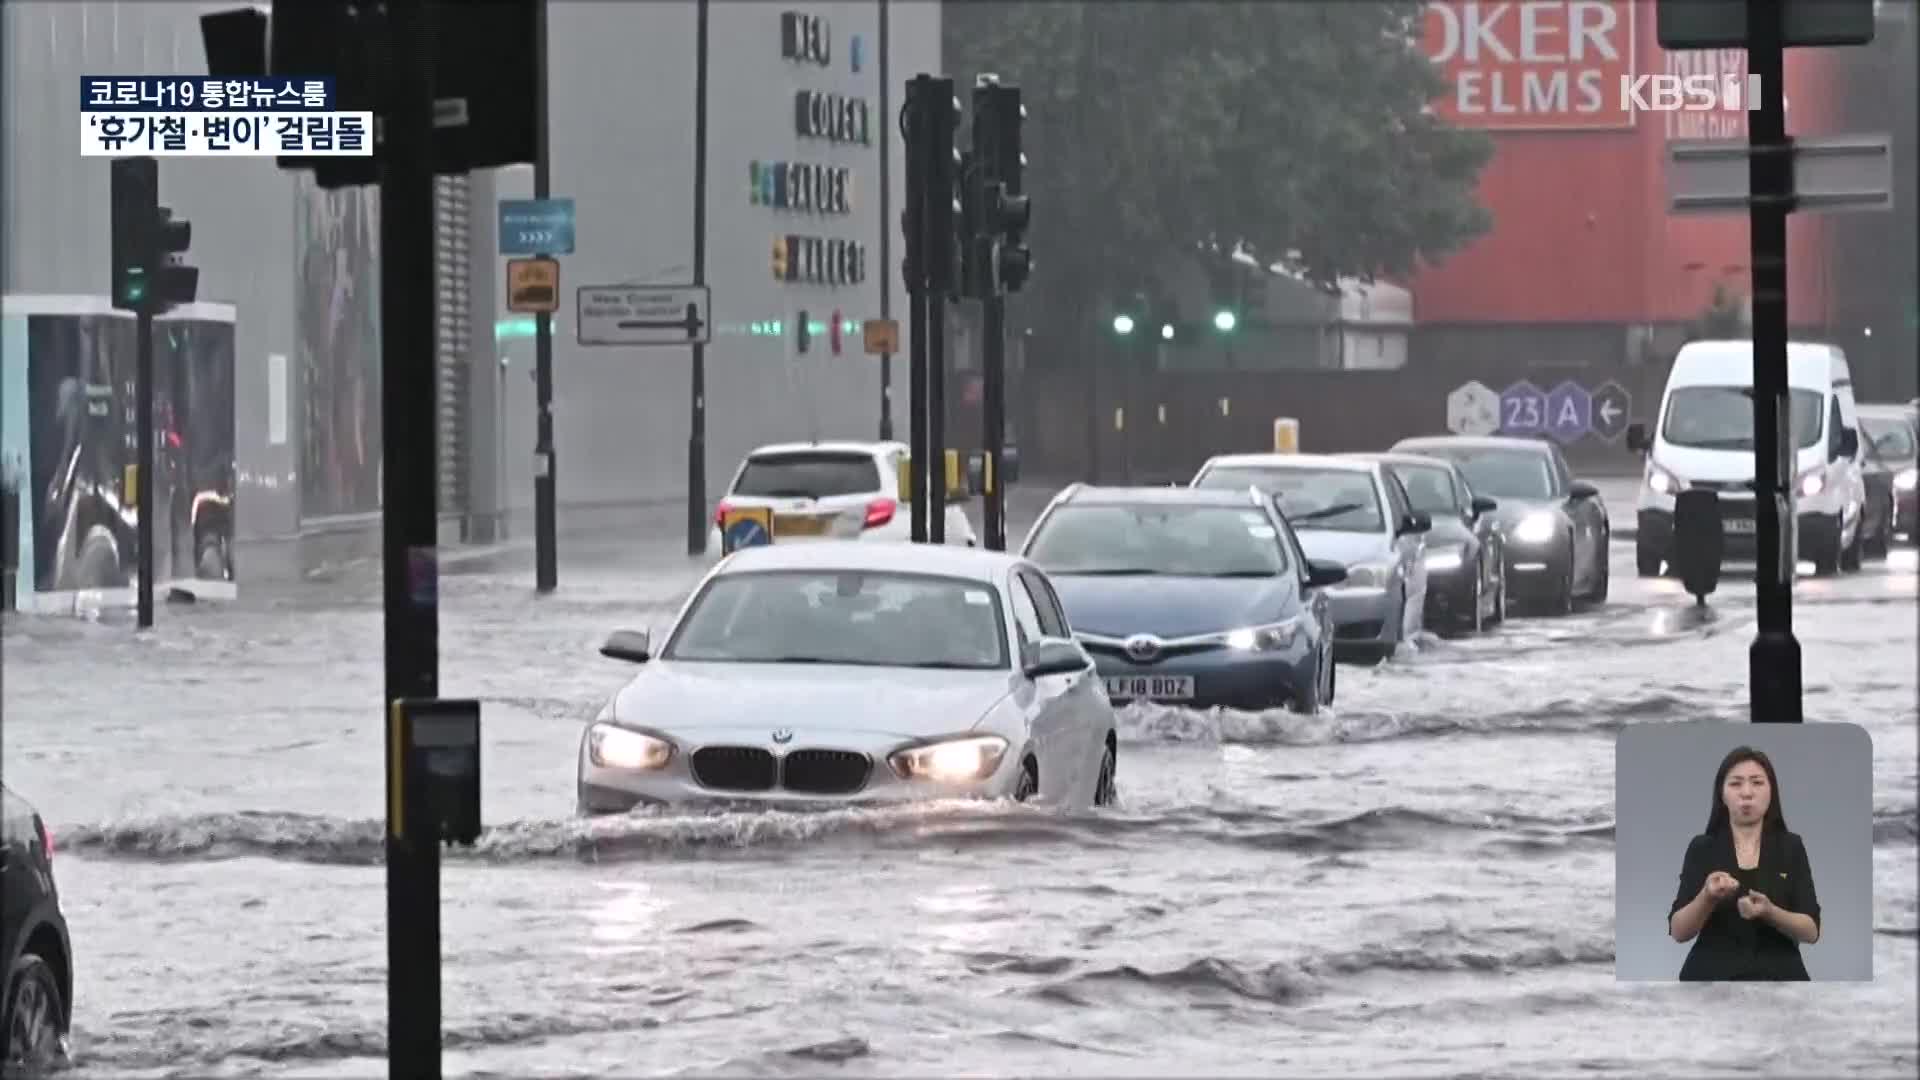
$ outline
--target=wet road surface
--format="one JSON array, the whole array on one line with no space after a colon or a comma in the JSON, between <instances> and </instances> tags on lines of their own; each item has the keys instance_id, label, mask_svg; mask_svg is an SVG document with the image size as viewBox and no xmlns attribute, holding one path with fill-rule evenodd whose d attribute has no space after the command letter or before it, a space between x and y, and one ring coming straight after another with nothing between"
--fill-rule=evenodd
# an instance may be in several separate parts
<instances>
[{"instance_id":1,"label":"wet road surface","mask_svg":"<svg viewBox=\"0 0 1920 1080\"><path fill-rule=\"evenodd\" d=\"M572 768L581 725L628 674L593 651L609 628L663 623L700 570L667 556L581 542L568 548L559 594L536 599L523 555L477 561L443 583L442 693L484 699L486 835L476 850L451 854L443 882L447 1064L449 1075L1354 1075L1906 1075L1916 1070L1915 555L1906 551L1854 578L1803 582L1797 600L1810 718L1860 722L1876 740L1875 979L1871 984L1716 988L1616 985L1612 965L1613 735L1626 724L1744 720L1752 587L1731 578L1704 618L1672 583L1635 580L1629 545L1615 543L1611 602L1564 619L1517 620L1477 641L1428 640L1380 670L1344 669L1331 715L1208 715L1150 707L1125 714L1117 811L1063 820L1024 808L930 807L915 810L574 820ZM378 581L359 575L216 606L163 610L160 631L142 638L122 624L39 619L6 624L5 778L55 825L58 870L78 956L76 1076L385 1075Z\"/></svg>"}]
</instances>

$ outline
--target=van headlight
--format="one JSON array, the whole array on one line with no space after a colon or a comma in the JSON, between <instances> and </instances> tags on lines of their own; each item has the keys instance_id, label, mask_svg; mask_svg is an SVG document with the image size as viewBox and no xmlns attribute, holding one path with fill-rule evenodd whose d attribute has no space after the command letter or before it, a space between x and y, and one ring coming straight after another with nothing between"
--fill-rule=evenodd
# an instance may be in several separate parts
<instances>
[{"instance_id":1,"label":"van headlight","mask_svg":"<svg viewBox=\"0 0 1920 1080\"><path fill-rule=\"evenodd\" d=\"M985 779L997 770L1008 748L1008 741L994 734L954 739L900 750L889 756L889 764L902 779L916 779L952 783Z\"/></svg>"},{"instance_id":2,"label":"van headlight","mask_svg":"<svg viewBox=\"0 0 1920 1080\"><path fill-rule=\"evenodd\" d=\"M1243 651L1278 651L1290 648L1298 637L1300 625L1297 617L1280 622L1262 626L1235 629L1222 635L1223 642L1230 648Z\"/></svg>"},{"instance_id":3,"label":"van headlight","mask_svg":"<svg viewBox=\"0 0 1920 1080\"><path fill-rule=\"evenodd\" d=\"M1911 491L1916 489L1916 485L1920 482L1920 471L1913 468L1908 468L1896 474L1893 482L1895 487L1900 490Z\"/></svg>"},{"instance_id":4,"label":"van headlight","mask_svg":"<svg viewBox=\"0 0 1920 1080\"><path fill-rule=\"evenodd\" d=\"M1798 495L1804 498L1811 498L1820 495L1826 488L1826 478L1823 471L1813 471L1802 475L1799 479L1797 486Z\"/></svg>"},{"instance_id":5,"label":"van headlight","mask_svg":"<svg viewBox=\"0 0 1920 1080\"><path fill-rule=\"evenodd\" d=\"M1660 495L1673 495L1684 489L1686 485L1677 475L1658 465L1649 464L1646 475L1646 483L1651 490Z\"/></svg>"},{"instance_id":6,"label":"van headlight","mask_svg":"<svg viewBox=\"0 0 1920 1080\"><path fill-rule=\"evenodd\" d=\"M1425 557L1425 566L1429 572L1447 572L1459 569L1464 563L1464 552L1462 547L1450 546L1429 550Z\"/></svg>"},{"instance_id":7,"label":"van headlight","mask_svg":"<svg viewBox=\"0 0 1920 1080\"><path fill-rule=\"evenodd\" d=\"M1552 514L1545 512L1537 512L1525 518L1515 527L1514 538L1522 543L1533 544L1545 543L1553 539L1558 529L1558 521Z\"/></svg>"},{"instance_id":8,"label":"van headlight","mask_svg":"<svg viewBox=\"0 0 1920 1080\"><path fill-rule=\"evenodd\" d=\"M595 766L636 771L650 771L662 768L672 760L674 745L661 738L609 724L594 724L589 732L588 741L589 756Z\"/></svg>"}]
</instances>

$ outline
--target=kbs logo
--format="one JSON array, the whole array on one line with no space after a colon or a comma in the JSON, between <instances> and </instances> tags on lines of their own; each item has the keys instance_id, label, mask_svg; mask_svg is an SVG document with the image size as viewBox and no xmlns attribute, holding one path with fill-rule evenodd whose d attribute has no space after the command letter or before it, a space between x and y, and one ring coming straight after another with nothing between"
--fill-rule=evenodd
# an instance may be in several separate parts
<instances>
[{"instance_id":1,"label":"kbs logo","mask_svg":"<svg viewBox=\"0 0 1920 1080\"><path fill-rule=\"evenodd\" d=\"M1761 98L1761 82L1758 74L1716 76L1707 74L1620 76L1620 108L1637 111L1672 112L1759 111Z\"/></svg>"}]
</instances>

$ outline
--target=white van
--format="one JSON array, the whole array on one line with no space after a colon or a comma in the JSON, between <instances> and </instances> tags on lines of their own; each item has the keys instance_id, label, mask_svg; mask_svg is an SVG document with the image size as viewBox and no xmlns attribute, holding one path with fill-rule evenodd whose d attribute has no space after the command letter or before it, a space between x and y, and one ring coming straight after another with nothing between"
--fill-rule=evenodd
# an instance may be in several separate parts
<instances>
[{"instance_id":1,"label":"white van","mask_svg":"<svg viewBox=\"0 0 1920 1080\"><path fill-rule=\"evenodd\" d=\"M1641 576L1655 576L1671 561L1675 493L1691 488L1716 491L1725 525L1725 556L1752 559L1755 547L1753 423L1753 351L1751 341L1700 341L1684 345L1673 363L1653 432L1636 423L1628 430L1628 446L1647 457L1638 503L1637 568ZM1848 361L1837 346L1791 342L1788 347L1789 422L1795 445L1795 477L1790 498L1796 518L1795 542L1797 559L1811 561L1820 574L1860 568L1860 527L1865 491L1855 403Z\"/></svg>"}]
</instances>

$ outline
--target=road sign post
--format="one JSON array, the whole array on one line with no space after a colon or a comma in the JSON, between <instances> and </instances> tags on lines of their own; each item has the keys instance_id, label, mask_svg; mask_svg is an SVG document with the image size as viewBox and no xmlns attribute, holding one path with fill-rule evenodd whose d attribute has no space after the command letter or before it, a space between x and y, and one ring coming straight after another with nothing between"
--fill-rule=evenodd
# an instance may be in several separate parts
<instances>
[{"instance_id":1,"label":"road sign post","mask_svg":"<svg viewBox=\"0 0 1920 1080\"><path fill-rule=\"evenodd\" d=\"M1591 424L1591 398L1585 388L1570 380L1557 385L1547 396L1545 431L1560 443L1569 445L1582 438L1589 432Z\"/></svg>"},{"instance_id":2,"label":"road sign post","mask_svg":"<svg viewBox=\"0 0 1920 1080\"><path fill-rule=\"evenodd\" d=\"M684 346L710 343L710 289L699 285L644 286L640 285L581 286L576 292L576 339L581 346Z\"/></svg>"}]
</instances>

